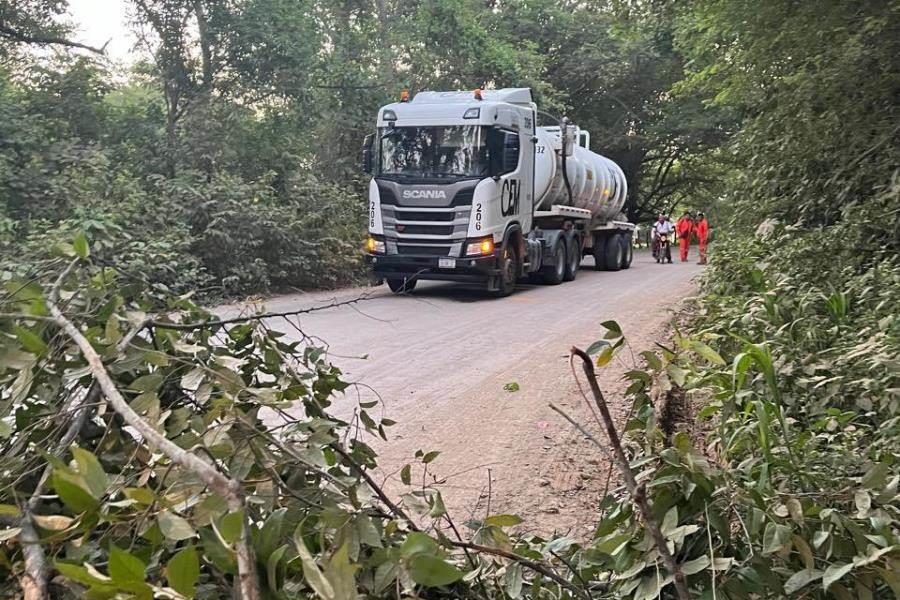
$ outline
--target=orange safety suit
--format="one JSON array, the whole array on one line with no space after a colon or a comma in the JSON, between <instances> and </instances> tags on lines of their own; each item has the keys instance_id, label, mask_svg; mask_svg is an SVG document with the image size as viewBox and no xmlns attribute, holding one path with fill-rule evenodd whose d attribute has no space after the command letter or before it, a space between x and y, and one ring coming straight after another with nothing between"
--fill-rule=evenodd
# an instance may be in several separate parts
<instances>
[{"instance_id":1,"label":"orange safety suit","mask_svg":"<svg viewBox=\"0 0 900 600\"><path fill-rule=\"evenodd\" d=\"M707 260L707 243L709 231L709 227L708 222L704 216L696 225L696 233L699 243L699 247L700 259L699 264L706 264Z\"/></svg>"},{"instance_id":2,"label":"orange safety suit","mask_svg":"<svg viewBox=\"0 0 900 600\"><path fill-rule=\"evenodd\" d=\"M680 247L680 256L681 262L686 262L688 259L688 255L691 238L695 227L691 217L683 216L676 224L676 233L678 234Z\"/></svg>"}]
</instances>

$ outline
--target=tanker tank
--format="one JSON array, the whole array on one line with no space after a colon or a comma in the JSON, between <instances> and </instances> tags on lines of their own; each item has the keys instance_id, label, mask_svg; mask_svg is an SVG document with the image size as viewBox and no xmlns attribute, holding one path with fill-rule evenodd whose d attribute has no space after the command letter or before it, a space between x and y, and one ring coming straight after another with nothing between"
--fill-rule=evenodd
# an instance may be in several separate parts
<instances>
[{"instance_id":1,"label":"tanker tank","mask_svg":"<svg viewBox=\"0 0 900 600\"><path fill-rule=\"evenodd\" d=\"M588 149L590 137L587 133L574 128L574 139L579 142L571 145L571 156L562 157L560 127L537 127L536 132L537 139L535 162L535 210L548 210L555 204L590 210L594 222L607 222L616 218L624 205L627 192L627 184L624 174L618 165L609 159ZM563 172L563 161L571 190L571 202Z\"/></svg>"}]
</instances>

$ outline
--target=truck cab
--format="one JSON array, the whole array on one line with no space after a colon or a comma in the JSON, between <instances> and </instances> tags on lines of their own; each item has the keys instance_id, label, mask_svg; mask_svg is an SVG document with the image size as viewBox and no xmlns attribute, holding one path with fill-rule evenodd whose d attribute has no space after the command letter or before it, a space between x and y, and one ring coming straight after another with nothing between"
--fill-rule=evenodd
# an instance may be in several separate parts
<instances>
[{"instance_id":1,"label":"truck cab","mask_svg":"<svg viewBox=\"0 0 900 600\"><path fill-rule=\"evenodd\" d=\"M526 253L525 236L533 227L537 108L528 88L465 92L422 92L379 109L376 133L367 138L364 154L365 169L372 175L368 193L368 236L365 258L376 279L385 279L394 291L411 290L419 278L484 283L494 294L507 295L523 272Z\"/></svg>"}]
</instances>

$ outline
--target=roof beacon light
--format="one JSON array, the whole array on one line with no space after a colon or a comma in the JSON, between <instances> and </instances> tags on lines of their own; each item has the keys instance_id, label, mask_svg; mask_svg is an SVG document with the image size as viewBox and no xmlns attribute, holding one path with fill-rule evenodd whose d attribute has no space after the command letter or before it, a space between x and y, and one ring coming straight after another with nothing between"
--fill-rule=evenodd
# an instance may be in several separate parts
<instances>
[{"instance_id":1,"label":"roof beacon light","mask_svg":"<svg viewBox=\"0 0 900 600\"><path fill-rule=\"evenodd\" d=\"M405 89L401 91L400 96L400 102L404 103L409 102L409 98L410 94L408 89Z\"/></svg>"},{"instance_id":2,"label":"roof beacon light","mask_svg":"<svg viewBox=\"0 0 900 600\"><path fill-rule=\"evenodd\" d=\"M473 93L475 99L480 101L483 100L482 89L480 88L476 88Z\"/></svg>"}]
</instances>

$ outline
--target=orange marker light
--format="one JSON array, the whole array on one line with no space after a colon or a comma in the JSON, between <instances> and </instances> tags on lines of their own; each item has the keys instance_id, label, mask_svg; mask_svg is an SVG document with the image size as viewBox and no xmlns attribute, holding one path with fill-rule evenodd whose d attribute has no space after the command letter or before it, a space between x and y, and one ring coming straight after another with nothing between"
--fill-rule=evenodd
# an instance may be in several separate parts
<instances>
[{"instance_id":1,"label":"orange marker light","mask_svg":"<svg viewBox=\"0 0 900 600\"><path fill-rule=\"evenodd\" d=\"M484 239L481 243L481 250L482 254L491 254L494 249L494 242L490 239Z\"/></svg>"},{"instance_id":2,"label":"orange marker light","mask_svg":"<svg viewBox=\"0 0 900 600\"><path fill-rule=\"evenodd\" d=\"M402 90L400 96L400 101L403 102L409 102L409 90Z\"/></svg>"},{"instance_id":3,"label":"orange marker light","mask_svg":"<svg viewBox=\"0 0 900 600\"><path fill-rule=\"evenodd\" d=\"M474 93L474 98L479 101L483 100L482 92L482 88L476 88L473 93Z\"/></svg>"}]
</instances>

